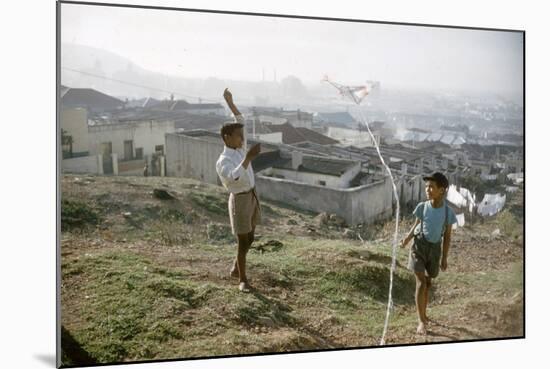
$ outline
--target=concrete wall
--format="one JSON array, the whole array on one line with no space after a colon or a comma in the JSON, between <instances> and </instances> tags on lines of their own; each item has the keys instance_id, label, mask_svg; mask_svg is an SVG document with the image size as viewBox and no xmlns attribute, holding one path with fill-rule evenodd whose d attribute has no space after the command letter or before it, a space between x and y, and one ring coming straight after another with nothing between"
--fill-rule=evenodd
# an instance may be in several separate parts
<instances>
[{"instance_id":1,"label":"concrete wall","mask_svg":"<svg viewBox=\"0 0 550 369\"><path fill-rule=\"evenodd\" d=\"M350 181L361 171L361 164L358 162L357 164L341 176L335 176L323 174L281 169L273 168L266 172L275 176L281 176L285 179L288 179L293 181L305 183L313 185L318 185L322 186L319 181L324 181L326 187L344 189L349 187Z\"/></svg>"},{"instance_id":2,"label":"concrete wall","mask_svg":"<svg viewBox=\"0 0 550 369\"><path fill-rule=\"evenodd\" d=\"M324 187L335 188L346 188L342 185L342 181L340 177L314 173L302 172L290 170L280 169L273 168L273 169L269 171L271 175L276 176L280 176L286 179L297 182L310 184L311 185L324 186L319 182L324 180L325 184Z\"/></svg>"},{"instance_id":3,"label":"concrete wall","mask_svg":"<svg viewBox=\"0 0 550 369\"><path fill-rule=\"evenodd\" d=\"M95 155L93 156L88 156L66 159L62 159L62 173L82 173L99 174L103 174L102 155Z\"/></svg>"},{"instance_id":4,"label":"concrete wall","mask_svg":"<svg viewBox=\"0 0 550 369\"><path fill-rule=\"evenodd\" d=\"M411 206L412 201L414 188L413 184L414 182L405 177L401 177L398 179L396 179L396 185L398 192L401 206L407 206L407 205Z\"/></svg>"},{"instance_id":5,"label":"concrete wall","mask_svg":"<svg viewBox=\"0 0 550 369\"><path fill-rule=\"evenodd\" d=\"M314 186L293 181L268 177L257 175L256 184L260 198L283 202L296 207L318 212L334 213L345 219L347 224L352 225L360 223L371 223L375 220L391 216L392 208L391 181L387 180L350 189L336 189L319 186Z\"/></svg>"},{"instance_id":6,"label":"concrete wall","mask_svg":"<svg viewBox=\"0 0 550 369\"><path fill-rule=\"evenodd\" d=\"M216 172L215 165L221 152L223 151L223 143L220 137L219 142L212 142L205 140L184 135L168 134L166 137L166 168L168 176L193 178L205 182L213 184L218 184L218 176Z\"/></svg>"},{"instance_id":7,"label":"concrete wall","mask_svg":"<svg viewBox=\"0 0 550 369\"><path fill-rule=\"evenodd\" d=\"M165 153L166 151L165 134L175 132L174 121L145 121L143 122L134 122L122 124L116 124L89 126L90 148L90 154L95 155L100 153L101 143L108 142L112 142L112 152L117 154L120 160L126 160L133 159L124 157L124 141L133 140L133 154L135 155L136 148L143 148L143 156L152 155L155 151L155 146L163 144Z\"/></svg>"},{"instance_id":8,"label":"concrete wall","mask_svg":"<svg viewBox=\"0 0 550 369\"><path fill-rule=\"evenodd\" d=\"M366 131L360 131L355 129L351 129L334 127L328 127L326 135L331 138L338 140L343 144L348 145L352 145L360 147L373 147L374 145L369 133ZM379 144L380 134L377 132L372 132L377 139Z\"/></svg>"},{"instance_id":9,"label":"concrete wall","mask_svg":"<svg viewBox=\"0 0 550 369\"><path fill-rule=\"evenodd\" d=\"M361 162L357 162L355 166L354 166L343 174L341 177L343 188L349 188L350 184L351 181L360 173L361 169Z\"/></svg>"},{"instance_id":10,"label":"concrete wall","mask_svg":"<svg viewBox=\"0 0 550 369\"><path fill-rule=\"evenodd\" d=\"M286 179L280 179L269 177L256 173L256 185L260 198L284 202L296 207L318 212L334 213L344 218L348 224L369 223L381 218L391 216L392 210L392 188L389 179L379 182L349 189L338 189L303 183ZM166 167L168 176L192 178L213 184L219 184L215 164L220 154L223 150L223 143L213 138L197 138L184 135L168 134L166 138ZM354 168L348 172L352 176Z\"/></svg>"},{"instance_id":11,"label":"concrete wall","mask_svg":"<svg viewBox=\"0 0 550 369\"><path fill-rule=\"evenodd\" d=\"M266 142L277 143L282 143L282 132L274 132L276 133L261 134L257 134L256 137L258 139Z\"/></svg>"},{"instance_id":12,"label":"concrete wall","mask_svg":"<svg viewBox=\"0 0 550 369\"><path fill-rule=\"evenodd\" d=\"M185 112L187 113L199 115L215 115L224 116L226 115L225 110L226 109L220 108L212 108L206 109L202 108L200 109L186 109Z\"/></svg>"},{"instance_id":13,"label":"concrete wall","mask_svg":"<svg viewBox=\"0 0 550 369\"><path fill-rule=\"evenodd\" d=\"M66 108L61 111L61 129L65 130L69 136L71 136L73 141L72 148L73 153L88 152L89 150L89 142L87 110L84 108Z\"/></svg>"},{"instance_id":14,"label":"concrete wall","mask_svg":"<svg viewBox=\"0 0 550 369\"><path fill-rule=\"evenodd\" d=\"M258 116L260 122L265 123L270 123L275 125L279 125L283 124L287 122L287 119L285 118L278 117L262 114Z\"/></svg>"},{"instance_id":15,"label":"concrete wall","mask_svg":"<svg viewBox=\"0 0 550 369\"><path fill-rule=\"evenodd\" d=\"M370 184L359 187L350 191L350 197L348 201L351 201L352 217L353 224L361 223L365 223L369 224L375 221L385 219L391 217L392 213L392 205L393 191L390 177L385 177L384 181Z\"/></svg>"},{"instance_id":16,"label":"concrete wall","mask_svg":"<svg viewBox=\"0 0 550 369\"><path fill-rule=\"evenodd\" d=\"M414 207L420 202L425 200L424 182L421 175L419 175L412 177L400 177L396 183L399 196L400 200L400 205L403 207Z\"/></svg>"},{"instance_id":17,"label":"concrete wall","mask_svg":"<svg viewBox=\"0 0 550 369\"><path fill-rule=\"evenodd\" d=\"M118 161L118 175L125 176L143 176L143 171L146 163L146 159L136 159L138 160L124 161Z\"/></svg>"}]
</instances>

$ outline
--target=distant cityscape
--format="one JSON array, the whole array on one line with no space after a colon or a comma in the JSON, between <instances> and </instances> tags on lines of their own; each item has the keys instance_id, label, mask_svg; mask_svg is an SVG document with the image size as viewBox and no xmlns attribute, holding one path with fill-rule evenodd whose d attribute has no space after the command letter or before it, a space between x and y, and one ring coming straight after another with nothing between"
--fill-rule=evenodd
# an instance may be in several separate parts
<instances>
[{"instance_id":1,"label":"distant cityscape","mask_svg":"<svg viewBox=\"0 0 550 369\"><path fill-rule=\"evenodd\" d=\"M408 207L424 198L422 174L437 170L445 172L453 184L460 187L467 177L477 176L484 181L519 186L523 180L523 110L521 100L489 94L385 89L383 81L377 81L362 105L348 104L329 86L320 82L312 87L294 76L280 76L268 81L264 72L258 82L228 81L216 78L192 80L164 77L140 69L130 62L99 52L96 60L76 69L78 58L73 56L74 64L62 70L62 83L60 87L63 172L109 175L133 175L187 177L219 185L214 164L224 145L218 133L220 127L232 118L220 98L224 88L229 86L246 120L248 142L262 142L262 152L254 162L259 192L267 199L291 203L308 210L338 214L349 224L368 223L391 216L393 211L391 185L374 149L374 142L379 144L384 158L398 179L400 203ZM361 116L365 116L374 137L374 141L365 128ZM67 52L75 54L80 49L70 45Z\"/></svg>"}]
</instances>

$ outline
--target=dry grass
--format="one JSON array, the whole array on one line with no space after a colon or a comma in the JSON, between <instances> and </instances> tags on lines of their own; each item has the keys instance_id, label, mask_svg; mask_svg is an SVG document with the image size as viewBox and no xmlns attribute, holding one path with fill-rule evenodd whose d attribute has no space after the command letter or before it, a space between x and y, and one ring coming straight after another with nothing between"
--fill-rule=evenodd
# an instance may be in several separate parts
<instances>
[{"instance_id":1,"label":"dry grass","mask_svg":"<svg viewBox=\"0 0 550 369\"><path fill-rule=\"evenodd\" d=\"M83 177L65 176L62 182L62 200L79 201L97 213L98 220L83 227L73 227L62 233L62 324L77 343L64 343L64 365L76 364L75 345L99 363L138 360L195 357L249 353L293 351L341 347L376 346L382 332L389 278L391 223L374 226L369 242L342 239L342 229L326 229L315 226L314 215L270 203L264 217L268 226L258 227L258 239L248 256L249 274L255 290L250 294L239 294L235 280L228 279L228 271L235 255L234 241L224 233L226 195L218 188L183 179ZM391 344L513 336L523 335L522 247L506 237L495 238L490 234L502 219L497 218L455 231L448 271L437 278L428 313L438 322L430 327L430 336L415 336L414 279L406 269L407 250L399 250L394 289L394 309L387 341ZM163 187L176 194L176 200L160 200L152 197L152 189ZM410 226L410 219L404 219L402 230ZM515 219L512 225L521 225L521 220Z\"/></svg>"}]
</instances>

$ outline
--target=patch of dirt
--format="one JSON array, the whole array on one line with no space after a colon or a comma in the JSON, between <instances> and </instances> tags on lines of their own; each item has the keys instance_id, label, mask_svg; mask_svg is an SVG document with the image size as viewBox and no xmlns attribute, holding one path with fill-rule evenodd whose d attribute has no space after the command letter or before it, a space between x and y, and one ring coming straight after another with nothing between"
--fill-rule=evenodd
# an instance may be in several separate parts
<instances>
[{"instance_id":1,"label":"patch of dirt","mask_svg":"<svg viewBox=\"0 0 550 369\"><path fill-rule=\"evenodd\" d=\"M211 283L223 289L237 289L237 281L228 275L236 254L236 244L227 227L228 219L224 214L226 194L216 186L198 185L192 180L165 178L114 177L64 176L61 181L63 198L78 199L88 204L102 214L101 223L92 228L61 233L62 264L110 250L128 250L150 258L154 263L186 273L187 277L194 282ZM300 310L300 321L294 325L277 325L262 316L256 325L243 327L247 332L261 336L261 346L234 346L235 352L273 352L377 345L381 331L365 332L335 313L317 306L318 301L301 301L305 287L283 269L270 269L259 263L250 263L247 270L252 284L266 299ZM487 296L471 296L473 292L464 286L435 284L429 310L453 306L445 315L438 316L430 326L428 336L415 335L415 309L413 303L397 304L393 319L410 319L411 323L398 326L390 325L386 343L416 343L523 335L523 296L496 296L490 301ZM498 226L492 220L467 226L453 232L448 273L481 273L501 270L523 259L523 242L492 234ZM343 227L320 222L322 217L269 203L269 210L264 213L264 221L251 251L255 257L277 257L293 247L279 236L288 235L319 245L316 241L343 240ZM354 234L366 236L365 242L355 239L345 240L345 249L305 247L293 253L301 260L322 267L324 279L331 272L359 269L375 264L381 268L391 263L391 258L377 249L392 243L395 223L387 222L373 225L349 228ZM79 304L85 303L86 276L73 269L62 279L63 324L71 330L85 323L79 320ZM153 189L163 187L174 196L174 200L160 200L153 197ZM405 217L400 226L400 235L406 235L413 223L412 217ZM188 194L206 191L199 199L206 207L197 209L197 198ZM456 301L464 301L469 296L477 299L462 306L454 306ZM385 306L384 298L371 303ZM405 267L400 257L398 267ZM414 282L410 292L413 297Z\"/></svg>"}]
</instances>

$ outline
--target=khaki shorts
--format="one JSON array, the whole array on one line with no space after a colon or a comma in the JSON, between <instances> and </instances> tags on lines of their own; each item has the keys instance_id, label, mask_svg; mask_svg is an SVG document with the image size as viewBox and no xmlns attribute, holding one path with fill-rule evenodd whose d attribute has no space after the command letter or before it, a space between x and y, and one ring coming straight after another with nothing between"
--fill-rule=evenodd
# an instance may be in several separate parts
<instances>
[{"instance_id":1,"label":"khaki shorts","mask_svg":"<svg viewBox=\"0 0 550 369\"><path fill-rule=\"evenodd\" d=\"M237 194L231 193L229 197L228 206L232 233L235 235L250 233L255 226L261 222L261 212L260 205L255 188L250 191L245 193Z\"/></svg>"},{"instance_id":2,"label":"khaki shorts","mask_svg":"<svg viewBox=\"0 0 550 369\"><path fill-rule=\"evenodd\" d=\"M409 269L414 272L424 272L428 277L435 278L439 273L441 254L441 242L437 243L433 243L426 240L421 236L415 236L413 245L411 248L409 258Z\"/></svg>"}]
</instances>

